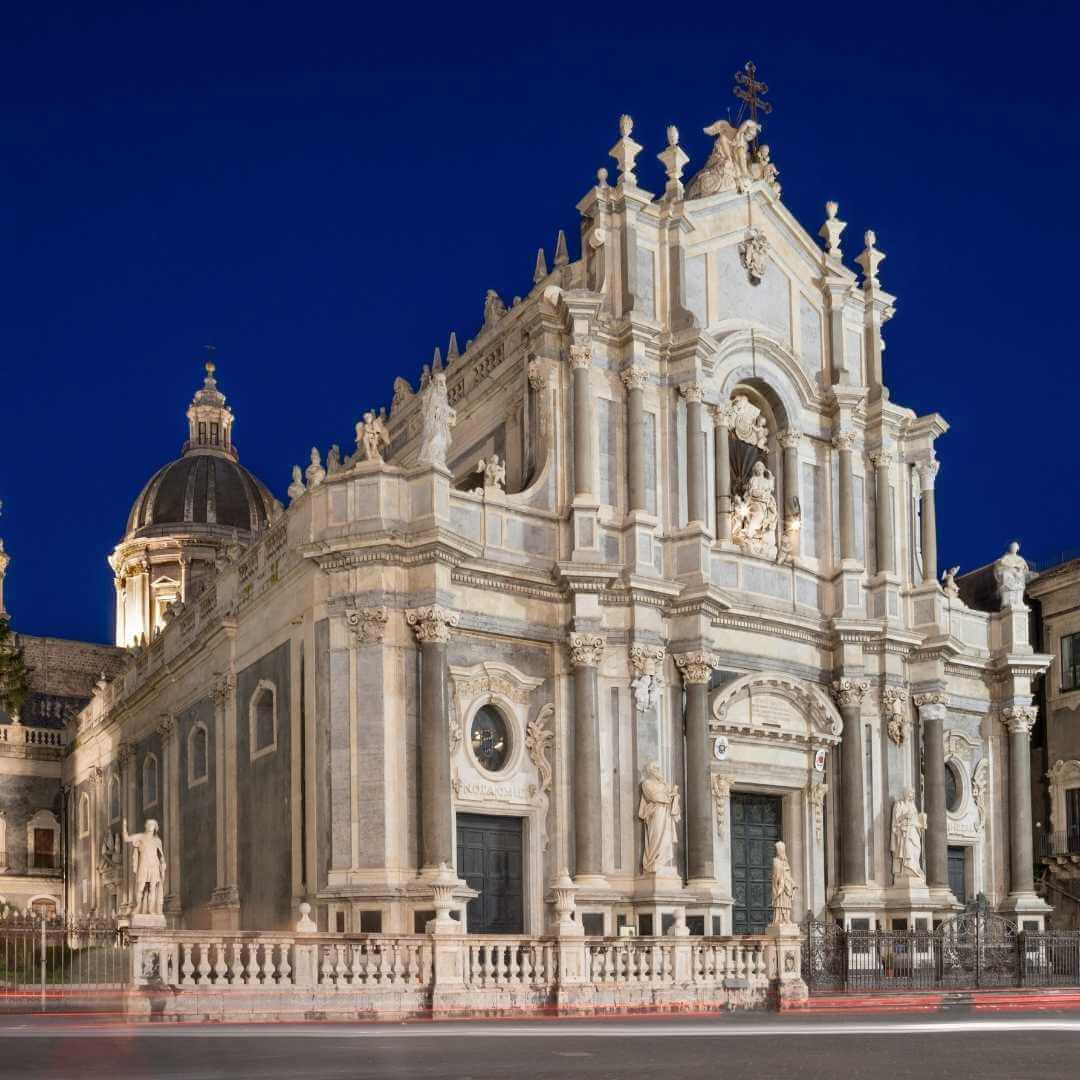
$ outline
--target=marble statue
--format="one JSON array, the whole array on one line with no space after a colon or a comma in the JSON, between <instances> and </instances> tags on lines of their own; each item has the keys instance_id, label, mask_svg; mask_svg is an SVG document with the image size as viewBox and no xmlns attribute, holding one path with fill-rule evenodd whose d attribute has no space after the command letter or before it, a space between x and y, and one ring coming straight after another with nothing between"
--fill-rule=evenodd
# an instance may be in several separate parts
<instances>
[{"instance_id":1,"label":"marble statue","mask_svg":"<svg viewBox=\"0 0 1080 1080\"><path fill-rule=\"evenodd\" d=\"M945 594L951 598L955 598L959 596L959 588L956 580L956 576L960 568L958 565L947 569L942 574L942 587Z\"/></svg>"},{"instance_id":2,"label":"marble statue","mask_svg":"<svg viewBox=\"0 0 1080 1080\"><path fill-rule=\"evenodd\" d=\"M775 479L763 462L759 461L754 464L745 494L736 494L733 499L731 535L734 543L742 550L752 554L775 555L776 549L775 530L778 518L778 510L775 495Z\"/></svg>"},{"instance_id":3,"label":"marble statue","mask_svg":"<svg viewBox=\"0 0 1080 1080\"><path fill-rule=\"evenodd\" d=\"M486 326L492 325L505 315L507 310L505 304L494 289L488 289L485 298L483 320L483 325Z\"/></svg>"},{"instance_id":4,"label":"marble statue","mask_svg":"<svg viewBox=\"0 0 1080 1080\"><path fill-rule=\"evenodd\" d=\"M310 463L305 472L308 486L313 488L322 483L326 476L326 472L321 463L321 457L317 447L312 447L310 454Z\"/></svg>"},{"instance_id":5,"label":"marble statue","mask_svg":"<svg viewBox=\"0 0 1080 1080\"><path fill-rule=\"evenodd\" d=\"M752 169L753 176L769 185L774 195L779 197L781 193L781 187L777 180L779 171L776 165L772 162L770 147L766 144L761 144L755 154Z\"/></svg>"},{"instance_id":6,"label":"marble statue","mask_svg":"<svg viewBox=\"0 0 1080 1080\"><path fill-rule=\"evenodd\" d=\"M676 825L681 819L681 804L678 786L666 783L658 763L654 762L647 766L642 780L638 816L644 823L645 837L642 867L644 873L656 873L674 869L674 848L676 841Z\"/></svg>"},{"instance_id":7,"label":"marble statue","mask_svg":"<svg viewBox=\"0 0 1080 1080\"><path fill-rule=\"evenodd\" d=\"M383 450L389 447L389 434L385 424L380 416L376 415L373 411L368 411L363 414L363 420L355 425L357 451L362 455L362 459L371 462L383 462Z\"/></svg>"},{"instance_id":8,"label":"marble statue","mask_svg":"<svg viewBox=\"0 0 1080 1080\"><path fill-rule=\"evenodd\" d=\"M306 492L306 488L303 481L301 469L299 465L294 465L292 469L292 481L287 490L287 492L290 502L294 501Z\"/></svg>"},{"instance_id":9,"label":"marble statue","mask_svg":"<svg viewBox=\"0 0 1080 1080\"><path fill-rule=\"evenodd\" d=\"M919 811L915 803L913 789L907 788L900 799L894 800L891 828L892 869L895 881L904 878L926 879L921 864L923 833L927 826L926 814Z\"/></svg>"},{"instance_id":10,"label":"marble statue","mask_svg":"<svg viewBox=\"0 0 1080 1080\"><path fill-rule=\"evenodd\" d=\"M488 458L479 460L475 471L483 473L484 489L489 490L503 491L505 482L505 463L500 462L498 455L493 454Z\"/></svg>"},{"instance_id":11,"label":"marble statue","mask_svg":"<svg viewBox=\"0 0 1080 1080\"><path fill-rule=\"evenodd\" d=\"M772 866L772 895L773 925L791 924L794 895L797 889L786 851L784 842L778 841L775 846L775 855Z\"/></svg>"},{"instance_id":12,"label":"marble statue","mask_svg":"<svg viewBox=\"0 0 1080 1080\"><path fill-rule=\"evenodd\" d=\"M391 415L393 415L397 410L414 396L414 394L411 384L405 379L400 376L394 379L393 388L393 394L391 404Z\"/></svg>"},{"instance_id":13,"label":"marble statue","mask_svg":"<svg viewBox=\"0 0 1080 1080\"><path fill-rule=\"evenodd\" d=\"M1025 559L1019 555L1019 542L1013 541L1008 546L1007 552L994 564L994 574L1002 607L1022 605L1028 574L1028 565Z\"/></svg>"},{"instance_id":14,"label":"marble statue","mask_svg":"<svg viewBox=\"0 0 1080 1080\"><path fill-rule=\"evenodd\" d=\"M749 147L760 131L760 125L748 119L735 128L726 120L719 121L704 129L705 133L715 137L713 149L703 168L693 179L687 190L687 197L691 199L703 197L733 188L744 193L749 187L752 177L749 158Z\"/></svg>"},{"instance_id":15,"label":"marble statue","mask_svg":"<svg viewBox=\"0 0 1080 1080\"><path fill-rule=\"evenodd\" d=\"M743 395L735 395L725 409L728 424L738 439L763 450L767 448L768 436L768 425L759 408Z\"/></svg>"},{"instance_id":16,"label":"marble statue","mask_svg":"<svg viewBox=\"0 0 1080 1080\"><path fill-rule=\"evenodd\" d=\"M447 456L450 445L450 432L456 421L456 412L449 404L445 373L440 371L431 373L428 384L421 395L421 407L422 429L417 463L421 465L432 465L447 468Z\"/></svg>"},{"instance_id":17,"label":"marble statue","mask_svg":"<svg viewBox=\"0 0 1080 1080\"><path fill-rule=\"evenodd\" d=\"M328 453L326 465L326 469L328 476L340 471L341 465L340 448L337 444L333 444Z\"/></svg>"},{"instance_id":18,"label":"marble statue","mask_svg":"<svg viewBox=\"0 0 1080 1080\"><path fill-rule=\"evenodd\" d=\"M103 836L100 849L98 869L100 874L106 875L115 869L122 857L122 847L117 836L113 831L107 830Z\"/></svg>"},{"instance_id":19,"label":"marble statue","mask_svg":"<svg viewBox=\"0 0 1080 1080\"><path fill-rule=\"evenodd\" d=\"M125 818L122 823L122 842L132 844L134 852L133 871L135 882L135 907L138 914L162 915L163 911L163 888L166 865L158 824L155 819L146 819L144 832L128 834Z\"/></svg>"}]
</instances>

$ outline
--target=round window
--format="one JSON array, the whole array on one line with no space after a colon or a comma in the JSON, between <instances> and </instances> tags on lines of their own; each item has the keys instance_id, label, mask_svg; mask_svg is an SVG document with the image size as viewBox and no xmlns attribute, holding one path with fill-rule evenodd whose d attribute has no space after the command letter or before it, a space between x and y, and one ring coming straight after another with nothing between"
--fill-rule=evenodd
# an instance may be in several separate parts
<instances>
[{"instance_id":1,"label":"round window","mask_svg":"<svg viewBox=\"0 0 1080 1080\"><path fill-rule=\"evenodd\" d=\"M954 813L959 810L963 792L963 783L955 763L950 762L946 764L945 777L945 790L947 810Z\"/></svg>"},{"instance_id":2,"label":"round window","mask_svg":"<svg viewBox=\"0 0 1080 1080\"><path fill-rule=\"evenodd\" d=\"M484 705L476 713L471 723L470 738L473 753L480 766L490 772L497 772L504 768L509 757L510 743L506 722L500 712L491 705Z\"/></svg>"}]
</instances>

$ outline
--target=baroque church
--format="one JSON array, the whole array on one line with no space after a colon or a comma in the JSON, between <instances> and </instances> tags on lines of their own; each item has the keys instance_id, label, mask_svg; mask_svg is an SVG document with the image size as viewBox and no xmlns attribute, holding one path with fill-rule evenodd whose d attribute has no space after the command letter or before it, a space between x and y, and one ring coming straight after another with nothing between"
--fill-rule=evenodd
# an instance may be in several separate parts
<instances>
[{"instance_id":1,"label":"baroque church","mask_svg":"<svg viewBox=\"0 0 1080 1080\"><path fill-rule=\"evenodd\" d=\"M127 832L158 822L165 859L163 913L172 927L269 930L290 926L304 900L327 931L413 933L432 919L434 879L452 869L457 916L469 932L543 933L552 919L552 886L568 870L586 934L661 933L682 918L693 934L760 933L771 919L770 873L776 841L783 841L794 877L793 911L860 927L928 927L976 896L1032 929L1049 909L1034 891L1029 734L1035 715L1031 683L1050 663L1030 643L1022 557L1010 551L998 563L995 611L968 608L949 574L939 582L934 494L945 419L894 403L885 384L883 328L895 311L873 231L850 259L836 202L811 232L782 203L777 167L755 121L712 124L713 152L685 184L688 157L673 126L658 156L667 175L663 192L645 191L635 172L643 148L625 115L610 157L580 201L580 259L560 232L551 262L539 252L530 293L508 305L489 290L477 336L411 378L396 378L390 409L358 410L354 452L313 450L282 503L238 461L231 410L210 366L190 405L181 456L151 475L109 560L115 578L117 667L69 723L63 770L68 912L130 914L134 903Z\"/></svg>"}]
</instances>

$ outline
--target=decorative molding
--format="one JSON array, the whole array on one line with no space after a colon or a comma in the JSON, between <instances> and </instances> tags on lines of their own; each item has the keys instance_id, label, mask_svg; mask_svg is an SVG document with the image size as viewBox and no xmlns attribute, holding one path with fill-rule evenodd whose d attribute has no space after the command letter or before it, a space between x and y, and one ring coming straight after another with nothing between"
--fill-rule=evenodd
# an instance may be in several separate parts
<instances>
[{"instance_id":1,"label":"decorative molding","mask_svg":"<svg viewBox=\"0 0 1080 1080\"><path fill-rule=\"evenodd\" d=\"M882 714L887 722L887 733L895 745L899 747L904 743L909 724L907 705L909 693L906 687L886 686L881 689L881 702Z\"/></svg>"},{"instance_id":2,"label":"decorative molding","mask_svg":"<svg viewBox=\"0 0 1080 1080\"><path fill-rule=\"evenodd\" d=\"M713 773L711 780L711 791L714 802L717 832L719 836L723 836L727 827L729 803L731 788L731 780L727 775L720 773Z\"/></svg>"},{"instance_id":3,"label":"decorative molding","mask_svg":"<svg viewBox=\"0 0 1080 1080\"><path fill-rule=\"evenodd\" d=\"M458 612L452 611L437 605L406 610L406 623L413 628L421 645L432 643L445 643L449 641L451 630L457 627L460 617Z\"/></svg>"},{"instance_id":4,"label":"decorative molding","mask_svg":"<svg viewBox=\"0 0 1080 1080\"><path fill-rule=\"evenodd\" d=\"M580 632L572 632L569 636L570 663L575 667L597 667L602 663L606 643L606 639L604 635L596 633Z\"/></svg>"},{"instance_id":5,"label":"decorative molding","mask_svg":"<svg viewBox=\"0 0 1080 1080\"><path fill-rule=\"evenodd\" d=\"M820 781L810 783L807 788L807 794L813 813L815 836L819 842L823 840L824 830L823 810L825 797L828 791L828 784Z\"/></svg>"},{"instance_id":6,"label":"decorative molding","mask_svg":"<svg viewBox=\"0 0 1080 1080\"><path fill-rule=\"evenodd\" d=\"M527 705L532 693L542 684L543 680L522 674L509 665L498 662L489 661L467 668L452 666L449 672L455 696L462 714L475 699L482 696L498 696L518 705Z\"/></svg>"},{"instance_id":7,"label":"decorative molding","mask_svg":"<svg viewBox=\"0 0 1080 1080\"><path fill-rule=\"evenodd\" d=\"M769 245L766 235L760 228L750 226L743 240L739 243L738 248L741 264L747 272L751 285L760 285L766 271L768 263Z\"/></svg>"},{"instance_id":8,"label":"decorative molding","mask_svg":"<svg viewBox=\"0 0 1080 1080\"><path fill-rule=\"evenodd\" d=\"M840 708L861 706L863 699L869 688L869 682L848 678L840 678L832 682L831 691L836 703Z\"/></svg>"},{"instance_id":9,"label":"decorative molding","mask_svg":"<svg viewBox=\"0 0 1080 1080\"><path fill-rule=\"evenodd\" d=\"M831 744L837 742L843 730L843 720L836 707L821 687L783 672L768 671L745 675L721 687L713 697L711 706L714 720L710 722L710 730L751 730L756 737L770 737L807 742L813 740L815 747L824 742ZM769 692L786 699L806 722L807 730L800 734L782 733L756 726L752 728L731 721L726 711L745 694Z\"/></svg>"},{"instance_id":10,"label":"decorative molding","mask_svg":"<svg viewBox=\"0 0 1080 1080\"><path fill-rule=\"evenodd\" d=\"M387 625L389 614L387 606L383 605L377 607L357 609L346 609L345 616L347 625L354 637L356 645L378 644L382 643Z\"/></svg>"},{"instance_id":11,"label":"decorative molding","mask_svg":"<svg viewBox=\"0 0 1080 1080\"><path fill-rule=\"evenodd\" d=\"M702 650L675 655L674 660L683 677L684 682L691 684L708 684L711 678L712 671L719 666L719 658L713 653Z\"/></svg>"},{"instance_id":12,"label":"decorative molding","mask_svg":"<svg viewBox=\"0 0 1080 1080\"><path fill-rule=\"evenodd\" d=\"M546 726L548 720L554 718L555 708L552 703L547 703L540 710L536 717L527 723L525 745L531 761L538 771L541 791L546 794L551 790L553 774L552 766L547 757L548 750L555 744L555 732Z\"/></svg>"}]
</instances>

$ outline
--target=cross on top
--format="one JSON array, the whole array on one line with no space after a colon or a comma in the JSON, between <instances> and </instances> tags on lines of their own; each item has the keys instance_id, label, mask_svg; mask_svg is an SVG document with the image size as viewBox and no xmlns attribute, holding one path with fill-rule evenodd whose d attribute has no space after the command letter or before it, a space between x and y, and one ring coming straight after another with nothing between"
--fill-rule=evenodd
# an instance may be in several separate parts
<instances>
[{"instance_id":1,"label":"cross on top","mask_svg":"<svg viewBox=\"0 0 1080 1080\"><path fill-rule=\"evenodd\" d=\"M737 72L734 77L736 84L733 89L733 93L743 104L740 108L740 117L744 108L748 108L751 120L758 122L758 111L767 116L772 112L772 104L761 99L768 93L768 85L756 80L756 66L753 61L747 61L742 72Z\"/></svg>"}]
</instances>

